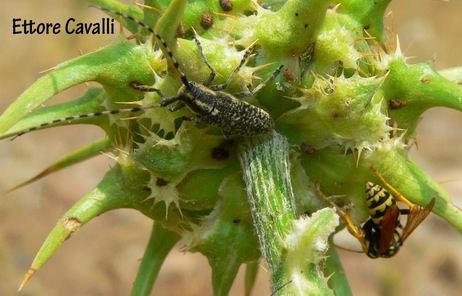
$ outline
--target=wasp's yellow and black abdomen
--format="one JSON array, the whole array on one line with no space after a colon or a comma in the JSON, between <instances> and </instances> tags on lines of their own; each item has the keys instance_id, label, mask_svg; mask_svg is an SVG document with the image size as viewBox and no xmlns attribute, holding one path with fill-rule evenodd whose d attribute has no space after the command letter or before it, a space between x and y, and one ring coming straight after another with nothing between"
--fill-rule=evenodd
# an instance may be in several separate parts
<instances>
[{"instance_id":1,"label":"wasp's yellow and black abdomen","mask_svg":"<svg viewBox=\"0 0 462 296\"><path fill-rule=\"evenodd\" d=\"M395 198L386 190L380 186L371 182L367 181L366 185L367 203L372 221L377 228L381 228L382 220L389 207L396 205Z\"/></svg>"}]
</instances>

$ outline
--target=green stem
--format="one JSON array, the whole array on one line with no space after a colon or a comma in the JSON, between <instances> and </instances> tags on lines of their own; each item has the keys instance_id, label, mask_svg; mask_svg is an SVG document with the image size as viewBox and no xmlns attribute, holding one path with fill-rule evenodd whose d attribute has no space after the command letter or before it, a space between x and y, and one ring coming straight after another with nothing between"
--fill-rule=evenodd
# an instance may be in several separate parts
<instances>
[{"instance_id":1,"label":"green stem","mask_svg":"<svg viewBox=\"0 0 462 296\"><path fill-rule=\"evenodd\" d=\"M149 242L144 254L133 288L131 295L141 296L145 295L146 296L150 295L155 281L159 273L159 271L167 255L181 237L177 234L165 229L158 223L154 223Z\"/></svg>"},{"instance_id":2,"label":"green stem","mask_svg":"<svg viewBox=\"0 0 462 296\"><path fill-rule=\"evenodd\" d=\"M302 217L297 220L296 210L290 175L289 146L286 138L274 132L270 137L246 139L240 146L239 154L255 229L259 240L261 251L270 271L272 288L275 295L332 295L332 291L328 288L326 279L322 271L324 253L327 248L327 239L338 224L338 217L333 209L323 209L316 212L310 217Z\"/></svg>"},{"instance_id":3,"label":"green stem","mask_svg":"<svg viewBox=\"0 0 462 296\"><path fill-rule=\"evenodd\" d=\"M255 227L259 240L262 253L273 276L272 283L274 288L283 285L287 280L283 274L279 275L277 271L280 270L281 256L283 252L283 240L291 231L293 227L292 223L296 218L294 197L290 181L289 146L287 140L281 135L275 133L269 138L248 138L240 145L240 160L244 175L244 179L247 186L247 192Z\"/></svg>"},{"instance_id":4,"label":"green stem","mask_svg":"<svg viewBox=\"0 0 462 296\"><path fill-rule=\"evenodd\" d=\"M388 114L391 122L397 121L399 129L407 130L408 137L413 136L414 132L423 112L434 107L445 107L457 110L462 111L462 90L460 86L455 83L448 80L435 71L430 65L424 64L408 65L403 58L391 61L389 64L389 74L383 84L384 96L387 100L397 99L401 101L402 107L395 109L390 109Z\"/></svg>"},{"instance_id":5,"label":"green stem","mask_svg":"<svg viewBox=\"0 0 462 296\"><path fill-rule=\"evenodd\" d=\"M134 190L128 187L124 177L121 173L120 166L114 166L105 176L95 189L90 192L77 202L58 222L51 231L40 248L21 284L19 290L26 284L29 280L48 260L62 244L79 230L83 226L91 220L100 215L113 209L129 207L132 204L138 204L146 198L146 193L142 191ZM131 199L127 201L127 195Z\"/></svg>"},{"instance_id":6,"label":"green stem","mask_svg":"<svg viewBox=\"0 0 462 296\"><path fill-rule=\"evenodd\" d=\"M127 86L127 81L140 81L147 82L152 76L152 71L147 62L151 57L152 51L147 46L136 46L127 41L125 38L121 37L110 45L97 51L70 60L59 65L51 72L42 77L26 90L21 95L17 100L8 107L0 117L0 134L1 136L25 116L54 96L73 86L89 81L95 81L105 86L109 97L116 102L120 102L125 101L129 98L136 98L135 91ZM93 94L95 98L99 90L95 90ZM59 111L70 111L68 110L56 110ZM109 104L109 107L115 107Z\"/></svg>"},{"instance_id":7,"label":"green stem","mask_svg":"<svg viewBox=\"0 0 462 296\"><path fill-rule=\"evenodd\" d=\"M31 178L21 183L6 191L6 193L10 192L32 183L49 175L56 172L99 155L104 152L108 151L113 147L112 144L108 138L101 138L76 150L69 154L61 158L57 161Z\"/></svg>"},{"instance_id":8,"label":"green stem","mask_svg":"<svg viewBox=\"0 0 462 296\"><path fill-rule=\"evenodd\" d=\"M340 258L335 248L334 247L330 247L327 253L327 258L326 263L325 274L329 277L328 284L333 290L336 295L348 296L352 295L351 289L341 264ZM333 244L331 241L331 246Z\"/></svg>"},{"instance_id":9,"label":"green stem","mask_svg":"<svg viewBox=\"0 0 462 296\"><path fill-rule=\"evenodd\" d=\"M236 260L232 260L225 266L219 262L213 260L209 260L209 264L211 265L212 269L212 274L213 296L228 296L233 282L239 270L241 264ZM234 254L230 254L228 258L233 258Z\"/></svg>"}]
</instances>

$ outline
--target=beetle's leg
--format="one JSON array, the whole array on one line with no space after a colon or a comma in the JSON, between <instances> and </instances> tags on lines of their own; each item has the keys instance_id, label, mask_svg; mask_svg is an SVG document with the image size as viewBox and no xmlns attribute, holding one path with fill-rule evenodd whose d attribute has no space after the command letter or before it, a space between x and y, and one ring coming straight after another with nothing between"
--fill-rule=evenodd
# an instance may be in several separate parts
<instances>
[{"instance_id":1,"label":"beetle's leg","mask_svg":"<svg viewBox=\"0 0 462 296\"><path fill-rule=\"evenodd\" d=\"M251 91L247 92L237 93L233 95L238 98L249 97L253 96L256 93L262 88L265 86L277 77L277 76L281 71L283 67L283 65L282 65L276 69L272 74L271 76L267 78L264 82L260 84Z\"/></svg>"}]
</instances>

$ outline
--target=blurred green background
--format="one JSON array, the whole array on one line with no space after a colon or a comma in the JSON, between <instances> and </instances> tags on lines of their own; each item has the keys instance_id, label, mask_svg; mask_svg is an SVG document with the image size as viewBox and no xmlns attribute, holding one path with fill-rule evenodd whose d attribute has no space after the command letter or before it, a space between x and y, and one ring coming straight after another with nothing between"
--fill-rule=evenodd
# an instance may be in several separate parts
<instances>
[{"instance_id":1,"label":"blurred green background","mask_svg":"<svg viewBox=\"0 0 462 296\"><path fill-rule=\"evenodd\" d=\"M120 210L103 215L84 227L55 254L52 258L32 279L19 295L128 295L150 233L151 221L137 212L126 210ZM101 156L65 170L0 198L0 295L15 295L17 288L41 244L55 223L76 201L97 184L112 163L108 156ZM339 251L354 295L459 295L462 290L462 237L436 216L431 215L406 242L399 254L390 259L372 260L361 254ZM4 109L40 76L40 72L78 55L96 50L114 40L118 35L12 35L12 18L32 19L37 22L64 22L71 17L83 22L95 22L105 15L96 9L88 8L85 1L64 0L60 1L4 0L0 14L0 112ZM419 0L395 1L390 7L391 14L387 18L387 25L399 35L401 45L407 56L413 56L411 63L433 60L438 69L462 65L462 22L460 18L462 1ZM26 135L13 141L4 140L0 142L0 193L32 176L61 156L103 135L102 131L90 126L73 126L45 130ZM426 112L418 130L418 150L414 146L410 156L420 165L452 195L455 203L462 207L462 113L438 108ZM154 289L154 295L212 295L210 269L205 258L198 254L183 254L181 241L166 260ZM261 268L254 295L270 295L266 272ZM83 85L71 89L53 99L50 103L72 99L84 93L87 86ZM359 250L359 244L347 233L339 235L338 244ZM230 295L243 295L243 273L240 273Z\"/></svg>"}]
</instances>

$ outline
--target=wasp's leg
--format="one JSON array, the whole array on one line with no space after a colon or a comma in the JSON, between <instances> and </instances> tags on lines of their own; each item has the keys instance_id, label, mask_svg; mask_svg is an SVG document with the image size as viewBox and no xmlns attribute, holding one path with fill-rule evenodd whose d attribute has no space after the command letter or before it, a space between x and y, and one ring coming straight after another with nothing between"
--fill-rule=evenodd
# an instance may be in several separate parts
<instances>
[{"instance_id":1,"label":"wasp's leg","mask_svg":"<svg viewBox=\"0 0 462 296\"><path fill-rule=\"evenodd\" d=\"M401 201L405 203L411 208L413 208L415 205L412 203L395 189L392 185L387 182L382 174L376 169L372 166L370 166L370 168L377 176L393 193L396 198Z\"/></svg>"},{"instance_id":2,"label":"wasp's leg","mask_svg":"<svg viewBox=\"0 0 462 296\"><path fill-rule=\"evenodd\" d=\"M343 217L347 223L347 227L350 233L358 239L361 243L363 246L364 240L364 233L360 227L356 226L356 225L352 219L349 214L344 211L337 205L328 198L330 197L325 196L322 192L319 187L319 183L317 180L314 187L316 194L325 200L335 208Z\"/></svg>"}]
</instances>

